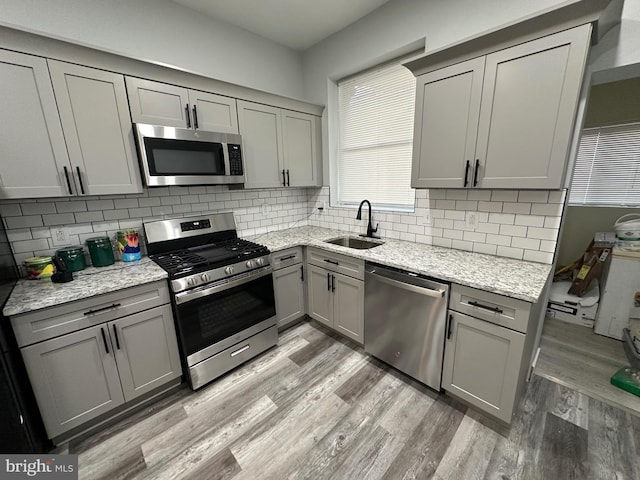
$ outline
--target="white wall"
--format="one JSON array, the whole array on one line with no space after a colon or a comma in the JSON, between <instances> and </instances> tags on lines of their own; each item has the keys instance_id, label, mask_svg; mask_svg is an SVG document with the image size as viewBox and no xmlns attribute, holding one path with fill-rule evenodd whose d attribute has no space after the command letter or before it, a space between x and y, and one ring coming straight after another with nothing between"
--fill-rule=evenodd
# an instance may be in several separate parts
<instances>
[{"instance_id":1,"label":"white wall","mask_svg":"<svg viewBox=\"0 0 640 480\"><path fill-rule=\"evenodd\" d=\"M302 60L299 53L244 30L207 17L165 0L1 0L0 5L0 24L134 58L172 66L216 79L289 97L303 99Z\"/></svg>"}]
</instances>

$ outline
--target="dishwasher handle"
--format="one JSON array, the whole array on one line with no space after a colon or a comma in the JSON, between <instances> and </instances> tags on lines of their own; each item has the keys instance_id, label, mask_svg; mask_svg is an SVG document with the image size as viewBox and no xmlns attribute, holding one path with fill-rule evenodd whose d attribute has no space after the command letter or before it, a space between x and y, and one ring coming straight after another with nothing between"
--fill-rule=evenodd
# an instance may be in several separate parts
<instances>
[{"instance_id":1,"label":"dishwasher handle","mask_svg":"<svg viewBox=\"0 0 640 480\"><path fill-rule=\"evenodd\" d=\"M399 288L423 295L435 298L442 298L446 295L446 290L434 289L418 286L389 278L378 274L373 272L366 272L370 275L375 276L377 280Z\"/></svg>"}]
</instances>

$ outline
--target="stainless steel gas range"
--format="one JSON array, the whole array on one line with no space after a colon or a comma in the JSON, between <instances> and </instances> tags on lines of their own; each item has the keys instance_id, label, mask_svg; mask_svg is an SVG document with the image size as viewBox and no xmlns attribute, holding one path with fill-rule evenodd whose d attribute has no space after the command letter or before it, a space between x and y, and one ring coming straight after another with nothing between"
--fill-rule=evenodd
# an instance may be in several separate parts
<instances>
[{"instance_id":1,"label":"stainless steel gas range","mask_svg":"<svg viewBox=\"0 0 640 480\"><path fill-rule=\"evenodd\" d=\"M172 301L183 361L190 385L194 390L277 344L278 339L273 281L268 249L261 245L238 238L233 215L224 213L143 223L149 256L169 274Z\"/></svg>"}]
</instances>

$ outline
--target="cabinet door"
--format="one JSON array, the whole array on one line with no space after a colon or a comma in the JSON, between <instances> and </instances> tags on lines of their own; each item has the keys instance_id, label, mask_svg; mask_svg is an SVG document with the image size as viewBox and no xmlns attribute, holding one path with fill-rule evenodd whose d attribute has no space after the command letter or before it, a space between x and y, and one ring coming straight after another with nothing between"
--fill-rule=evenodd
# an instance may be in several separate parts
<instances>
[{"instance_id":1,"label":"cabinet door","mask_svg":"<svg viewBox=\"0 0 640 480\"><path fill-rule=\"evenodd\" d=\"M333 328L333 311L332 296L330 288L330 277L331 273L324 269L309 264L307 268L308 276L308 312L309 316L328 326Z\"/></svg>"},{"instance_id":2,"label":"cabinet door","mask_svg":"<svg viewBox=\"0 0 640 480\"><path fill-rule=\"evenodd\" d=\"M300 264L296 264L273 272L278 327L282 327L299 318L305 314L304 290L303 275L302 270L304 265Z\"/></svg>"},{"instance_id":3,"label":"cabinet door","mask_svg":"<svg viewBox=\"0 0 640 480\"><path fill-rule=\"evenodd\" d=\"M488 413L508 423L511 421L524 345L525 335L463 314L451 312L453 335L446 341L443 371L442 387L449 392Z\"/></svg>"},{"instance_id":4,"label":"cabinet door","mask_svg":"<svg viewBox=\"0 0 640 480\"><path fill-rule=\"evenodd\" d=\"M484 69L484 57L461 63L419 76L417 82L412 173L412 187L420 188L431 187L441 187L462 188L471 184L475 157L475 151ZM467 185L465 185L465 174L467 174ZM465 168L469 161L469 169Z\"/></svg>"},{"instance_id":5,"label":"cabinet door","mask_svg":"<svg viewBox=\"0 0 640 480\"><path fill-rule=\"evenodd\" d=\"M2 123L0 130L0 198L20 198L62 196L71 194L67 186L63 167L70 168L65 142L46 62L43 58L0 50L0 116Z\"/></svg>"},{"instance_id":6,"label":"cabinet door","mask_svg":"<svg viewBox=\"0 0 640 480\"><path fill-rule=\"evenodd\" d=\"M238 134L238 129L236 99L199 91L189 90L189 98L193 124L197 129L222 133ZM193 113L193 108L196 108L196 114Z\"/></svg>"},{"instance_id":7,"label":"cabinet door","mask_svg":"<svg viewBox=\"0 0 640 480\"><path fill-rule=\"evenodd\" d=\"M90 195L136 193L142 192L142 188L123 75L56 61L48 60L49 68L74 176L76 181L76 192Z\"/></svg>"},{"instance_id":8,"label":"cabinet door","mask_svg":"<svg viewBox=\"0 0 640 480\"><path fill-rule=\"evenodd\" d=\"M302 113L285 110L281 110L284 166L287 171L287 184L292 187L309 186L321 186L321 172L318 151L318 136L317 131L319 123L319 117Z\"/></svg>"},{"instance_id":9,"label":"cabinet door","mask_svg":"<svg viewBox=\"0 0 640 480\"><path fill-rule=\"evenodd\" d=\"M550 189L562 187L566 162L569 151L589 43L591 28L589 24L487 55L478 136L477 156L480 160L481 186L485 188L539 188Z\"/></svg>"},{"instance_id":10,"label":"cabinet door","mask_svg":"<svg viewBox=\"0 0 640 480\"><path fill-rule=\"evenodd\" d=\"M96 326L20 349L23 357L46 429L50 438L57 436L107 412L124 403L124 399L114 358L114 352L105 326Z\"/></svg>"},{"instance_id":11,"label":"cabinet door","mask_svg":"<svg viewBox=\"0 0 640 480\"><path fill-rule=\"evenodd\" d=\"M364 281L338 274L333 274L334 278L335 286L333 301L334 328L339 332L361 344L364 344Z\"/></svg>"},{"instance_id":12,"label":"cabinet door","mask_svg":"<svg viewBox=\"0 0 640 480\"><path fill-rule=\"evenodd\" d=\"M107 323L115 348L115 355L125 400L129 401L162 385L173 379L180 377L182 373L171 306L164 305Z\"/></svg>"},{"instance_id":13,"label":"cabinet door","mask_svg":"<svg viewBox=\"0 0 640 480\"><path fill-rule=\"evenodd\" d=\"M188 90L181 87L126 76L126 83L132 122L139 123L187 128L187 122L191 123L189 104Z\"/></svg>"},{"instance_id":14,"label":"cabinet door","mask_svg":"<svg viewBox=\"0 0 640 480\"><path fill-rule=\"evenodd\" d=\"M280 109L253 103L238 100L238 113L239 131L243 138L245 169L245 188L263 188L283 186L282 168L282 137L281 132Z\"/></svg>"}]
</instances>

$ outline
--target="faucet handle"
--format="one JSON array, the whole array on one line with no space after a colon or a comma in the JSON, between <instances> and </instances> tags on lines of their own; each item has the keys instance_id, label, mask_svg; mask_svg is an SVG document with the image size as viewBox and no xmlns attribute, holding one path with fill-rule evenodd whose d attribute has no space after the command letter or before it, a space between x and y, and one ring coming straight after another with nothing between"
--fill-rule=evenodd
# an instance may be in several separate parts
<instances>
[{"instance_id":1,"label":"faucet handle","mask_svg":"<svg viewBox=\"0 0 640 480\"><path fill-rule=\"evenodd\" d=\"M372 233L374 233L378 231L379 223L376 223L376 225L375 229L372 229Z\"/></svg>"}]
</instances>

